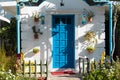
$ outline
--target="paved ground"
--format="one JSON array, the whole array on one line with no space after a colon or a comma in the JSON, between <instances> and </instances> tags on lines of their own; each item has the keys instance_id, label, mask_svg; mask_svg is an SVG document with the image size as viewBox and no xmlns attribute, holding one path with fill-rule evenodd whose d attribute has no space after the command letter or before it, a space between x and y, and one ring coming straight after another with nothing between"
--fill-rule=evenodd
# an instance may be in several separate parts
<instances>
[{"instance_id":1,"label":"paved ground","mask_svg":"<svg viewBox=\"0 0 120 80\"><path fill-rule=\"evenodd\" d=\"M75 75L70 75L66 74L60 75L52 75L50 74L48 78L48 80L80 80L80 79L77 74Z\"/></svg>"}]
</instances>

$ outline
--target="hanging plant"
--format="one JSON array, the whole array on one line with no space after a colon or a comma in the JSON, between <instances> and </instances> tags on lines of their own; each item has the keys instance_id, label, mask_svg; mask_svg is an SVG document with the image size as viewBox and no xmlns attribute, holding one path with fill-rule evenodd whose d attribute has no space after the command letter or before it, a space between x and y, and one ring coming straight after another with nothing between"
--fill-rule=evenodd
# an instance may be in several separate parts
<instances>
[{"instance_id":1,"label":"hanging plant","mask_svg":"<svg viewBox=\"0 0 120 80\"><path fill-rule=\"evenodd\" d=\"M39 37L38 33L34 33L34 39L39 39Z\"/></svg>"},{"instance_id":2,"label":"hanging plant","mask_svg":"<svg viewBox=\"0 0 120 80\"><path fill-rule=\"evenodd\" d=\"M90 53L93 53L95 49L95 46L97 42L96 35L93 31L90 31L86 33L84 37L87 42L87 46L86 50Z\"/></svg>"},{"instance_id":3,"label":"hanging plant","mask_svg":"<svg viewBox=\"0 0 120 80\"><path fill-rule=\"evenodd\" d=\"M34 14L33 12L34 22L39 22L39 13L36 11Z\"/></svg>"},{"instance_id":4,"label":"hanging plant","mask_svg":"<svg viewBox=\"0 0 120 80\"><path fill-rule=\"evenodd\" d=\"M95 49L94 47L90 46L89 45L86 49L89 53L93 53Z\"/></svg>"},{"instance_id":5,"label":"hanging plant","mask_svg":"<svg viewBox=\"0 0 120 80\"><path fill-rule=\"evenodd\" d=\"M90 10L88 11L87 12L88 21L91 22L93 21L93 18L95 15L93 11Z\"/></svg>"},{"instance_id":6,"label":"hanging plant","mask_svg":"<svg viewBox=\"0 0 120 80\"><path fill-rule=\"evenodd\" d=\"M33 26L32 28L34 35L34 39L39 39L38 31L36 31L36 26Z\"/></svg>"},{"instance_id":7,"label":"hanging plant","mask_svg":"<svg viewBox=\"0 0 120 80\"><path fill-rule=\"evenodd\" d=\"M36 30L36 26L34 26L32 27L33 33L34 33L38 32Z\"/></svg>"},{"instance_id":8,"label":"hanging plant","mask_svg":"<svg viewBox=\"0 0 120 80\"><path fill-rule=\"evenodd\" d=\"M90 41L93 37L94 39L96 35L95 34L93 31L90 31L86 33L84 37L86 41L87 40Z\"/></svg>"},{"instance_id":9,"label":"hanging plant","mask_svg":"<svg viewBox=\"0 0 120 80\"><path fill-rule=\"evenodd\" d=\"M35 53L35 54L39 52L40 50L37 48L33 48L33 53Z\"/></svg>"}]
</instances>

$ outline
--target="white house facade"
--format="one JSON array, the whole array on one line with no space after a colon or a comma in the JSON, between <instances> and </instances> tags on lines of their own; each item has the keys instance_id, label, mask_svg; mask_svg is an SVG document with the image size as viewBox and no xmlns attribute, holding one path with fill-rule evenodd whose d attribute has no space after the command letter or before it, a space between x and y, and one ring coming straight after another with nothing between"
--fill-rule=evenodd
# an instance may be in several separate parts
<instances>
[{"instance_id":1,"label":"white house facade","mask_svg":"<svg viewBox=\"0 0 120 80\"><path fill-rule=\"evenodd\" d=\"M31 60L32 61L36 60L38 64L39 62L40 64L41 59L44 64L47 60L48 62L48 68L50 72L60 70L65 70L69 69L73 70L78 71L78 61L79 57L86 57L90 59L91 61L95 59L95 60L99 61L101 58L101 54L106 51L105 50L105 23L104 25L105 19L105 6L92 6L88 5L85 1L81 0L46 0L41 2L38 6L26 6L25 4L21 4L20 11L20 19L21 23L20 27L21 31L21 50L24 54L24 60L27 61ZM16 3L13 4L15 5L9 6L12 4L7 4L5 7L3 4L3 9L4 9L9 12L11 12L12 15L16 16L15 9L11 7L16 7ZM89 32L93 32L94 34L91 40L86 40L85 35ZM88 19L88 12L94 13L93 21L91 23ZM88 52L88 47L92 47L92 52ZM37 19L39 16L39 20L35 20L35 15Z\"/></svg>"}]
</instances>

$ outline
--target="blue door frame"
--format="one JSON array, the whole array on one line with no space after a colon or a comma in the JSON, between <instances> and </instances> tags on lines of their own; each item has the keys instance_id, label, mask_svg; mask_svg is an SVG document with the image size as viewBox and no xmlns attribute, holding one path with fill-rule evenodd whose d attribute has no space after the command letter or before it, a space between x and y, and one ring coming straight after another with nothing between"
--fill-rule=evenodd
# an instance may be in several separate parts
<instances>
[{"instance_id":1,"label":"blue door frame","mask_svg":"<svg viewBox=\"0 0 120 80\"><path fill-rule=\"evenodd\" d=\"M74 46L75 40L75 32L74 19L74 15L53 15L52 18L52 33L53 41L52 52L53 64L53 68L74 68L75 66L75 44Z\"/></svg>"}]
</instances>

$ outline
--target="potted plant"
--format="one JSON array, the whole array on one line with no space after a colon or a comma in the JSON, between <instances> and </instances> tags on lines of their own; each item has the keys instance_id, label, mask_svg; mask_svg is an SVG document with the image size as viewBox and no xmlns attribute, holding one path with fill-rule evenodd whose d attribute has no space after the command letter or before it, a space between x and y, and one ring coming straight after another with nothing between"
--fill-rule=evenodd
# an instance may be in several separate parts
<instances>
[{"instance_id":1,"label":"potted plant","mask_svg":"<svg viewBox=\"0 0 120 80\"><path fill-rule=\"evenodd\" d=\"M91 53L94 52L96 43L97 43L96 34L92 31L88 31L84 36L85 39L87 43L87 47L86 50Z\"/></svg>"},{"instance_id":2,"label":"potted plant","mask_svg":"<svg viewBox=\"0 0 120 80\"><path fill-rule=\"evenodd\" d=\"M33 14L34 20L35 22L39 22L39 14L40 13L36 12L34 13Z\"/></svg>"},{"instance_id":3,"label":"potted plant","mask_svg":"<svg viewBox=\"0 0 120 80\"><path fill-rule=\"evenodd\" d=\"M38 80L47 80L47 77L39 77Z\"/></svg>"},{"instance_id":4,"label":"potted plant","mask_svg":"<svg viewBox=\"0 0 120 80\"><path fill-rule=\"evenodd\" d=\"M87 12L88 21L91 22L93 21L93 18L95 15L93 11L90 10L88 11Z\"/></svg>"},{"instance_id":5,"label":"potted plant","mask_svg":"<svg viewBox=\"0 0 120 80\"><path fill-rule=\"evenodd\" d=\"M34 39L39 39L39 38L38 35L39 37L38 33L34 33Z\"/></svg>"},{"instance_id":6,"label":"potted plant","mask_svg":"<svg viewBox=\"0 0 120 80\"><path fill-rule=\"evenodd\" d=\"M37 48L33 48L33 53L35 53L35 54L39 52L40 50Z\"/></svg>"},{"instance_id":7,"label":"potted plant","mask_svg":"<svg viewBox=\"0 0 120 80\"><path fill-rule=\"evenodd\" d=\"M93 53L95 49L94 47L90 46L89 45L86 49L89 53Z\"/></svg>"},{"instance_id":8,"label":"potted plant","mask_svg":"<svg viewBox=\"0 0 120 80\"><path fill-rule=\"evenodd\" d=\"M89 41L93 38L95 38L96 35L95 34L93 31L88 31L90 32L87 32L84 36L85 39Z\"/></svg>"},{"instance_id":9,"label":"potted plant","mask_svg":"<svg viewBox=\"0 0 120 80\"><path fill-rule=\"evenodd\" d=\"M36 26L34 26L32 27L33 33L36 33Z\"/></svg>"},{"instance_id":10,"label":"potted plant","mask_svg":"<svg viewBox=\"0 0 120 80\"><path fill-rule=\"evenodd\" d=\"M36 26L33 26L32 28L34 35L34 39L38 39L39 37L38 32L36 30Z\"/></svg>"}]
</instances>

